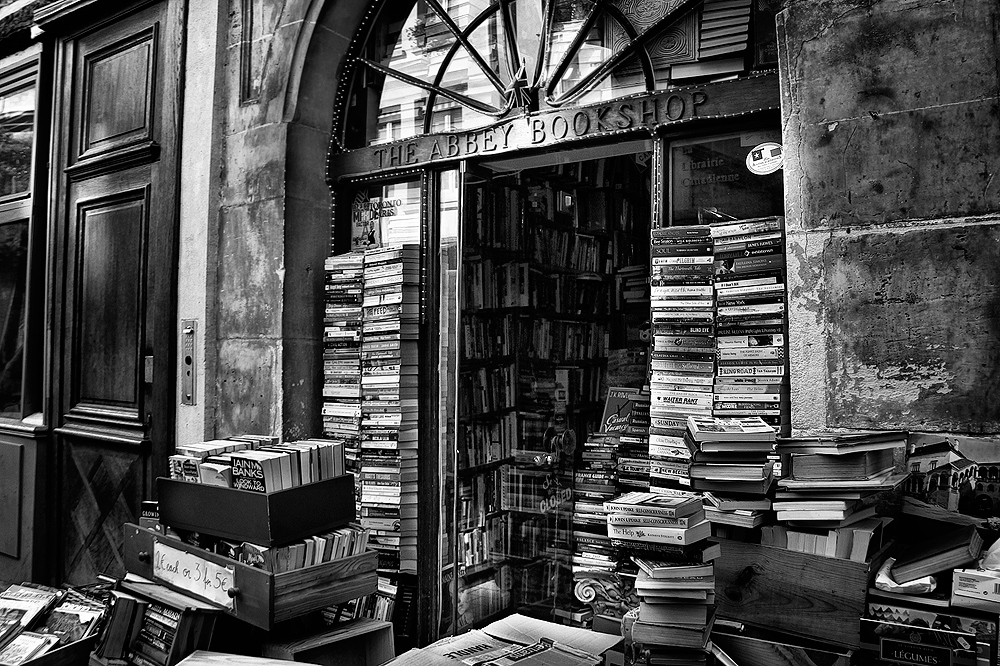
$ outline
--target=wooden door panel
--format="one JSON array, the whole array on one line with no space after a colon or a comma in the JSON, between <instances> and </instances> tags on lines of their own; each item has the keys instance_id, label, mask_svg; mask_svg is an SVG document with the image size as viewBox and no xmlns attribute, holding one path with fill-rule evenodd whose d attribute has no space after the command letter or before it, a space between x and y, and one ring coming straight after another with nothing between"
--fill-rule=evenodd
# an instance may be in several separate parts
<instances>
[{"instance_id":1,"label":"wooden door panel","mask_svg":"<svg viewBox=\"0 0 1000 666\"><path fill-rule=\"evenodd\" d=\"M124 575L122 524L135 521L132 507L143 498L144 476L142 460L133 451L108 449L77 438L65 438L63 449L63 481L67 498L72 498L72 504L66 507L69 512L64 524L64 535L67 577L70 581L94 581L98 573L120 576Z\"/></svg>"},{"instance_id":2,"label":"wooden door panel","mask_svg":"<svg viewBox=\"0 0 1000 666\"><path fill-rule=\"evenodd\" d=\"M80 206L78 216L80 247L78 261L80 287L78 315L77 352L79 361L75 381L77 398L73 404L88 403L127 408L136 419L141 412L140 369L143 347L145 235L148 219L148 187L136 192L127 192L109 199Z\"/></svg>"},{"instance_id":3,"label":"wooden door panel","mask_svg":"<svg viewBox=\"0 0 1000 666\"><path fill-rule=\"evenodd\" d=\"M83 66L83 92L81 124L82 128L80 152L83 157L138 141L152 140L153 120L155 112L154 77L156 61L157 25L85 55Z\"/></svg>"}]
</instances>

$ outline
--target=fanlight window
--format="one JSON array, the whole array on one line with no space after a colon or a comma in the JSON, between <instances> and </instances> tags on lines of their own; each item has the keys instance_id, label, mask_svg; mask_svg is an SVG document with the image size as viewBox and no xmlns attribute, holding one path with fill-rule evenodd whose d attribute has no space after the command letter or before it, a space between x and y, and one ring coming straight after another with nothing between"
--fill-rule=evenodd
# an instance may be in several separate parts
<instances>
[{"instance_id":1,"label":"fanlight window","mask_svg":"<svg viewBox=\"0 0 1000 666\"><path fill-rule=\"evenodd\" d=\"M769 0L419 0L409 11L393 2L384 3L356 59L344 128L346 149L401 139L424 133L468 129L490 124L513 113L593 102L685 84L692 77L735 75L747 69L753 2L766 5Z\"/></svg>"}]
</instances>

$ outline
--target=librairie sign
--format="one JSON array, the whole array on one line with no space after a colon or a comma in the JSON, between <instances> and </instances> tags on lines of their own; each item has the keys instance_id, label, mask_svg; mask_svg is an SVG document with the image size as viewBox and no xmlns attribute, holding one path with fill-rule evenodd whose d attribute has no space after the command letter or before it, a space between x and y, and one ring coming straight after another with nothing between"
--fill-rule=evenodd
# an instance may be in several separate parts
<instances>
[{"instance_id":1,"label":"librairie sign","mask_svg":"<svg viewBox=\"0 0 1000 666\"><path fill-rule=\"evenodd\" d=\"M190 553L166 545L154 539L153 549L152 572L154 578L192 593L198 597L222 606L230 610L234 610L234 598L229 596L229 590L234 587L234 568L221 566Z\"/></svg>"},{"instance_id":2,"label":"librairie sign","mask_svg":"<svg viewBox=\"0 0 1000 666\"><path fill-rule=\"evenodd\" d=\"M593 139L640 130L653 132L671 125L699 120L724 118L779 108L777 75L767 74L731 81L686 87L628 97L604 103L521 115L488 127L461 132L425 135L330 155L330 173L333 178L384 173L470 158L487 157L528 149L540 149L568 142Z\"/></svg>"}]
</instances>

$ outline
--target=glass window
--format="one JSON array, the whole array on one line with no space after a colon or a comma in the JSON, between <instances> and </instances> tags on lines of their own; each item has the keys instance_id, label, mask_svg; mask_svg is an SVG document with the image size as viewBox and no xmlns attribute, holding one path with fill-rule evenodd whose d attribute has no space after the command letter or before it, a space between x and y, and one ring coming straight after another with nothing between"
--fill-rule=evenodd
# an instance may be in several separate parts
<instances>
[{"instance_id":1,"label":"glass window","mask_svg":"<svg viewBox=\"0 0 1000 666\"><path fill-rule=\"evenodd\" d=\"M733 77L745 72L750 39L751 3L700 10L678 2L595 2L591 0L553 0L543 5L535 0L455 0L447 2L386 3L358 58L346 116L345 148L409 138L423 133L460 130L486 126L512 114L574 104L592 103L690 83L692 79Z\"/></svg>"},{"instance_id":2,"label":"glass window","mask_svg":"<svg viewBox=\"0 0 1000 666\"><path fill-rule=\"evenodd\" d=\"M0 197L27 193L30 189L30 178L31 160L34 130L35 89L33 85L0 96Z\"/></svg>"},{"instance_id":3,"label":"glass window","mask_svg":"<svg viewBox=\"0 0 1000 666\"><path fill-rule=\"evenodd\" d=\"M20 418L25 324L26 320L25 294L27 266L28 222L24 221L0 225L0 415Z\"/></svg>"},{"instance_id":4,"label":"glass window","mask_svg":"<svg viewBox=\"0 0 1000 666\"><path fill-rule=\"evenodd\" d=\"M780 165L781 145L780 131L776 130L738 133L672 142L670 150L671 213L670 217L672 225L681 225L783 215L783 183ZM774 159L767 167L757 167L770 159ZM753 161L757 154L764 151L768 153Z\"/></svg>"},{"instance_id":5,"label":"glass window","mask_svg":"<svg viewBox=\"0 0 1000 666\"><path fill-rule=\"evenodd\" d=\"M32 382L37 380L40 373L28 370L37 365L40 356L27 329L35 324L29 316L30 305L27 301L31 246L41 247L32 238L31 216L33 188L33 152L37 140L35 122L37 98L38 47L0 61L0 417L19 419L36 408L24 393L35 394Z\"/></svg>"}]
</instances>

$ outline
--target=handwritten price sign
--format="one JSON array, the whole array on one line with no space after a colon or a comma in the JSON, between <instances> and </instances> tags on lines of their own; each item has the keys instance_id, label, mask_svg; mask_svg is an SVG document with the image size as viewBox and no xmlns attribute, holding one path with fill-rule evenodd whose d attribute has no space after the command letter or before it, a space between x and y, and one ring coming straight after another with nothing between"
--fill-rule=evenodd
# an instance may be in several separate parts
<instances>
[{"instance_id":1,"label":"handwritten price sign","mask_svg":"<svg viewBox=\"0 0 1000 666\"><path fill-rule=\"evenodd\" d=\"M154 541L153 550L153 577L190 592L202 598L232 610L234 606L234 599L228 595L228 590L234 587L234 567L225 567L203 559L193 554L173 548L158 541Z\"/></svg>"}]
</instances>

